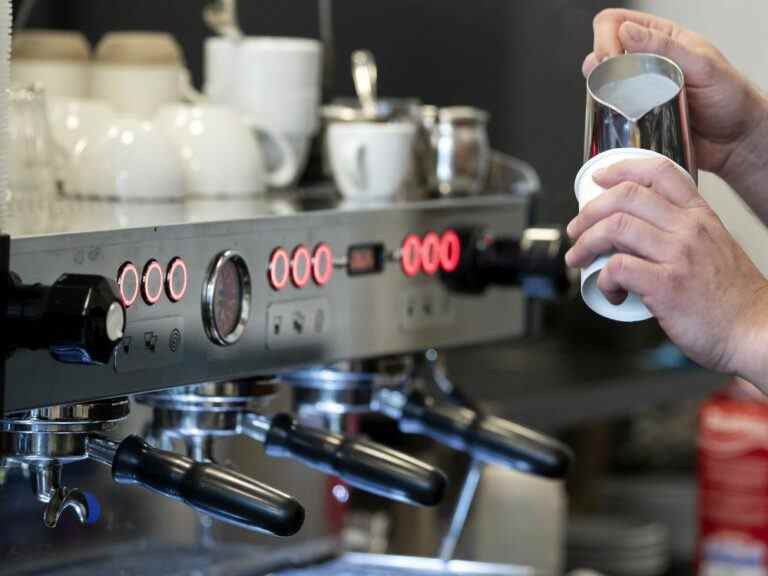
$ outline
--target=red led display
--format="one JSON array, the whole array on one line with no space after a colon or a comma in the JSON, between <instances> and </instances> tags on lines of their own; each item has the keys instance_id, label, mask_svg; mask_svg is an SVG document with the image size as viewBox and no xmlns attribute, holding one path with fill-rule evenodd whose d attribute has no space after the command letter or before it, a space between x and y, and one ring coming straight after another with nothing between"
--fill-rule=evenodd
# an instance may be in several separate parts
<instances>
[{"instance_id":1,"label":"red led display","mask_svg":"<svg viewBox=\"0 0 768 576\"><path fill-rule=\"evenodd\" d=\"M448 273L455 271L460 263L461 253L461 243L458 235L454 230L448 229L442 235L440 241L440 264L443 270Z\"/></svg>"},{"instance_id":2,"label":"red led display","mask_svg":"<svg viewBox=\"0 0 768 576\"><path fill-rule=\"evenodd\" d=\"M148 261L143 270L141 284L141 290L144 301L149 305L153 305L159 301L162 295L164 284L163 271L162 267L157 260L153 260Z\"/></svg>"},{"instance_id":3,"label":"red led display","mask_svg":"<svg viewBox=\"0 0 768 576\"><path fill-rule=\"evenodd\" d=\"M134 304L139 295L140 285L140 280L138 271L135 265L131 262L126 262L119 268L117 279L117 283L122 303L125 308L127 308Z\"/></svg>"},{"instance_id":4,"label":"red led display","mask_svg":"<svg viewBox=\"0 0 768 576\"><path fill-rule=\"evenodd\" d=\"M413 234L407 236L403 242L401 250L401 265L404 273L410 277L416 276L421 271L422 265L422 256L421 241L419 237Z\"/></svg>"},{"instance_id":5,"label":"red led display","mask_svg":"<svg viewBox=\"0 0 768 576\"><path fill-rule=\"evenodd\" d=\"M429 275L433 275L439 270L441 261L440 258L440 237L434 232L428 232L425 236L422 242L422 267L425 273Z\"/></svg>"},{"instance_id":6,"label":"red led display","mask_svg":"<svg viewBox=\"0 0 768 576\"><path fill-rule=\"evenodd\" d=\"M291 278L294 284L298 288L302 288L306 286L309 281L312 271L310 251L304 245L299 245L293 252L291 259Z\"/></svg>"},{"instance_id":7,"label":"red led display","mask_svg":"<svg viewBox=\"0 0 768 576\"><path fill-rule=\"evenodd\" d=\"M329 282L333 274L333 255L332 250L328 244L322 243L315 247L312 259L312 275L316 284L323 286Z\"/></svg>"},{"instance_id":8,"label":"red led display","mask_svg":"<svg viewBox=\"0 0 768 576\"><path fill-rule=\"evenodd\" d=\"M290 262L288 254L283 248L279 247L272 252L269 263L268 270L268 279L271 286L274 290L278 291L284 288L287 284L289 280L290 270Z\"/></svg>"},{"instance_id":9,"label":"red led display","mask_svg":"<svg viewBox=\"0 0 768 576\"><path fill-rule=\"evenodd\" d=\"M178 257L171 260L167 268L166 275L166 292L169 299L173 302L178 302L186 295L188 287L188 269L186 264L182 258Z\"/></svg>"}]
</instances>

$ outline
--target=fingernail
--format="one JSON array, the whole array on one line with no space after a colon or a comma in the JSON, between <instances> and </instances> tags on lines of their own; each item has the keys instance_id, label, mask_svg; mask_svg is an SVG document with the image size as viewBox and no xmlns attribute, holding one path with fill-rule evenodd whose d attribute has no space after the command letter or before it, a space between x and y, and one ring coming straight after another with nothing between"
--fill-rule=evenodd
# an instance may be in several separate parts
<instances>
[{"instance_id":1,"label":"fingernail","mask_svg":"<svg viewBox=\"0 0 768 576\"><path fill-rule=\"evenodd\" d=\"M572 249L569 249L566 253L564 258L566 263L570 268L571 265L572 253Z\"/></svg>"},{"instance_id":2,"label":"fingernail","mask_svg":"<svg viewBox=\"0 0 768 576\"><path fill-rule=\"evenodd\" d=\"M566 227L566 232L569 237L572 237L573 234L572 233L574 226L574 220L571 220Z\"/></svg>"}]
</instances>

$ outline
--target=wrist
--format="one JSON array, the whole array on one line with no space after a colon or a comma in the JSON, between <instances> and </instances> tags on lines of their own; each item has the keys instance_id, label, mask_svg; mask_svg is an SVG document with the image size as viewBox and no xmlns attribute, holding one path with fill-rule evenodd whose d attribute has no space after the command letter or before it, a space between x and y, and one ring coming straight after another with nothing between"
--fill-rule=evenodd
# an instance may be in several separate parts
<instances>
[{"instance_id":1,"label":"wrist","mask_svg":"<svg viewBox=\"0 0 768 576\"><path fill-rule=\"evenodd\" d=\"M764 390L768 389L768 281L765 281L755 292L750 305L746 312L738 322L739 326L736 331L737 336L731 344L734 351L732 355L732 364L729 371L735 375L749 381Z\"/></svg>"},{"instance_id":2,"label":"wrist","mask_svg":"<svg viewBox=\"0 0 768 576\"><path fill-rule=\"evenodd\" d=\"M758 179L762 182L768 173L768 98L755 88L749 84L746 88L747 92L745 110L744 133L733 143L732 148L717 173L724 180L736 190L747 189L751 188L751 181Z\"/></svg>"}]
</instances>

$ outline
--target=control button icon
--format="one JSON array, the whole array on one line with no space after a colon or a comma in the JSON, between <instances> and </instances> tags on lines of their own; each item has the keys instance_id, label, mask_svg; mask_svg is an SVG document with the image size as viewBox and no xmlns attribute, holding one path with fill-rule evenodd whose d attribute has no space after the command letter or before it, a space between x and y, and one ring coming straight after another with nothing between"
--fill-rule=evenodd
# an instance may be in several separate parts
<instances>
[{"instance_id":1,"label":"control button icon","mask_svg":"<svg viewBox=\"0 0 768 576\"><path fill-rule=\"evenodd\" d=\"M145 348L154 353L157 349L157 345L159 338L158 334L152 331L148 331L144 333L144 340Z\"/></svg>"},{"instance_id":2,"label":"control button icon","mask_svg":"<svg viewBox=\"0 0 768 576\"><path fill-rule=\"evenodd\" d=\"M301 311L297 311L293 313L292 322L292 327L295 333L299 335L303 334L305 330L306 324L306 318L305 314Z\"/></svg>"},{"instance_id":3,"label":"control button icon","mask_svg":"<svg viewBox=\"0 0 768 576\"><path fill-rule=\"evenodd\" d=\"M182 339L182 335L180 329L174 328L171 332L169 338L169 348L171 352L176 352L179 348L181 344Z\"/></svg>"}]
</instances>

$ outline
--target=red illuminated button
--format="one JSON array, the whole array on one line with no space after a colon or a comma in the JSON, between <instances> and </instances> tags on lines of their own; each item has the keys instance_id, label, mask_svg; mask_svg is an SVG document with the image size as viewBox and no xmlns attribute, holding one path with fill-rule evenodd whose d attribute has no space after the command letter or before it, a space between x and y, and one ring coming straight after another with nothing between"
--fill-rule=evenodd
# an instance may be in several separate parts
<instances>
[{"instance_id":1,"label":"red illuminated button","mask_svg":"<svg viewBox=\"0 0 768 576\"><path fill-rule=\"evenodd\" d=\"M422 244L422 265L424 272L429 275L433 275L440 269L440 237L434 232L429 232L424 238Z\"/></svg>"},{"instance_id":2,"label":"red illuminated button","mask_svg":"<svg viewBox=\"0 0 768 576\"><path fill-rule=\"evenodd\" d=\"M294 284L298 288L302 288L306 286L309 281L312 271L311 257L308 249L304 246L300 244L293 252L291 260L291 278Z\"/></svg>"},{"instance_id":3,"label":"red illuminated button","mask_svg":"<svg viewBox=\"0 0 768 576\"><path fill-rule=\"evenodd\" d=\"M442 234L440 242L440 263L443 270L448 273L455 271L458 267L461 256L461 244L458 234L453 230L449 229Z\"/></svg>"},{"instance_id":4,"label":"red illuminated button","mask_svg":"<svg viewBox=\"0 0 768 576\"><path fill-rule=\"evenodd\" d=\"M333 254L329 244L321 243L315 247L312 259L312 275L315 282L320 286L327 284L331 279L333 272Z\"/></svg>"},{"instance_id":5,"label":"red illuminated button","mask_svg":"<svg viewBox=\"0 0 768 576\"><path fill-rule=\"evenodd\" d=\"M288 283L290 272L290 262L288 254L283 248L278 247L271 254L268 270L268 279L271 286L274 290L278 291L284 288Z\"/></svg>"},{"instance_id":6,"label":"red illuminated button","mask_svg":"<svg viewBox=\"0 0 768 576\"><path fill-rule=\"evenodd\" d=\"M165 282L166 292L169 299L173 302L178 302L185 296L188 288L188 270L186 264L182 258L178 257L171 260L167 268Z\"/></svg>"},{"instance_id":7,"label":"red illuminated button","mask_svg":"<svg viewBox=\"0 0 768 576\"><path fill-rule=\"evenodd\" d=\"M401 249L401 265L404 273L410 277L417 275L421 271L422 263L421 241L419 237L414 234L406 236Z\"/></svg>"},{"instance_id":8,"label":"red illuminated button","mask_svg":"<svg viewBox=\"0 0 768 576\"><path fill-rule=\"evenodd\" d=\"M131 262L126 262L120 268L118 272L117 282L122 303L126 308L130 307L138 298L140 281L138 271L135 265Z\"/></svg>"},{"instance_id":9,"label":"red illuminated button","mask_svg":"<svg viewBox=\"0 0 768 576\"><path fill-rule=\"evenodd\" d=\"M161 265L155 259L148 261L143 270L141 282L141 290L143 299L147 304L152 305L158 302L162 295L164 283L163 272Z\"/></svg>"}]
</instances>

